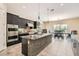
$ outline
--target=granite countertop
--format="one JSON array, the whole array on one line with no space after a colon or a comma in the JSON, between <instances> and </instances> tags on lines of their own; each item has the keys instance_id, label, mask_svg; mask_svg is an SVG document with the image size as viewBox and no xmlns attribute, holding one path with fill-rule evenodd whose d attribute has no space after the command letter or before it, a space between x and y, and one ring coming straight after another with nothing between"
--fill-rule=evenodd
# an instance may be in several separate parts
<instances>
[{"instance_id":1,"label":"granite countertop","mask_svg":"<svg viewBox=\"0 0 79 59\"><path fill-rule=\"evenodd\" d=\"M53 35L50 33L44 33L42 34L37 34L24 36L21 36L21 38L27 39L34 40L44 37L49 35Z\"/></svg>"}]
</instances>

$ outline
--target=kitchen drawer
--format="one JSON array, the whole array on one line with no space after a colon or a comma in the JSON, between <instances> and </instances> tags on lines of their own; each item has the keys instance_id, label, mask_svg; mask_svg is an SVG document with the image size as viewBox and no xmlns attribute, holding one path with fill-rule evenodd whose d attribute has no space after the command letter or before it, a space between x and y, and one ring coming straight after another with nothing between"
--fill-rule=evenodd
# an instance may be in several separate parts
<instances>
[{"instance_id":1,"label":"kitchen drawer","mask_svg":"<svg viewBox=\"0 0 79 59\"><path fill-rule=\"evenodd\" d=\"M18 35L18 31L8 31L8 36L11 36Z\"/></svg>"},{"instance_id":2,"label":"kitchen drawer","mask_svg":"<svg viewBox=\"0 0 79 59\"><path fill-rule=\"evenodd\" d=\"M18 25L10 24L8 24L8 28L18 28Z\"/></svg>"}]
</instances>

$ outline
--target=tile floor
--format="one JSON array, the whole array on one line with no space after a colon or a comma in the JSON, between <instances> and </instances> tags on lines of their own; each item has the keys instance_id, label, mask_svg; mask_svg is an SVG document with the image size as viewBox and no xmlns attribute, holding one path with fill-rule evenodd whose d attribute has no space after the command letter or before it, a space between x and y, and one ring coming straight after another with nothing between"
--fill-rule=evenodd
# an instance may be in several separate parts
<instances>
[{"instance_id":1,"label":"tile floor","mask_svg":"<svg viewBox=\"0 0 79 59\"><path fill-rule=\"evenodd\" d=\"M0 56L23 56L21 52L21 43L11 46L4 50L0 52Z\"/></svg>"},{"instance_id":2,"label":"tile floor","mask_svg":"<svg viewBox=\"0 0 79 59\"><path fill-rule=\"evenodd\" d=\"M72 47L73 49L72 44L70 40L66 40L66 39L63 40L59 39L61 40L56 39L52 39L52 43L49 44L44 50L40 52L37 56L74 56L74 54L72 49ZM21 52L21 43L11 46L4 50L0 52L0 56L23 56Z\"/></svg>"},{"instance_id":3,"label":"tile floor","mask_svg":"<svg viewBox=\"0 0 79 59\"><path fill-rule=\"evenodd\" d=\"M39 56L73 56L74 55L72 49L72 43L67 40L60 40L56 39L58 40L52 40L52 43L48 46L42 51L37 55Z\"/></svg>"}]
</instances>

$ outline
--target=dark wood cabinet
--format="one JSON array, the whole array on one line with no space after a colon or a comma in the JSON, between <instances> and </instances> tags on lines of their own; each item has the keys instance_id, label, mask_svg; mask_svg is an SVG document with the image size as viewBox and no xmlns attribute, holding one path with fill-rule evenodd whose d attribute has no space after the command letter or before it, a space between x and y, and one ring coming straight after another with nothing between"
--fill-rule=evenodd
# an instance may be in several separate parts
<instances>
[{"instance_id":1,"label":"dark wood cabinet","mask_svg":"<svg viewBox=\"0 0 79 59\"><path fill-rule=\"evenodd\" d=\"M38 28L37 27L37 23L38 22L34 21L34 29Z\"/></svg>"},{"instance_id":2,"label":"dark wood cabinet","mask_svg":"<svg viewBox=\"0 0 79 59\"><path fill-rule=\"evenodd\" d=\"M46 47L52 42L52 34L48 34L48 35L45 34L47 33L43 34L44 35L47 35L45 36L40 35L40 39L39 37L37 38L32 38L31 39L30 35L26 36L21 36L22 42L22 54L26 56L36 56L37 55ZM30 38L28 38L29 36ZM28 43L29 42L31 43Z\"/></svg>"},{"instance_id":3,"label":"dark wood cabinet","mask_svg":"<svg viewBox=\"0 0 79 59\"><path fill-rule=\"evenodd\" d=\"M25 26L27 22L27 20L23 18L19 18L19 27L21 28L25 28Z\"/></svg>"},{"instance_id":4,"label":"dark wood cabinet","mask_svg":"<svg viewBox=\"0 0 79 59\"><path fill-rule=\"evenodd\" d=\"M7 13L7 24L13 24L18 25L19 16L9 13Z\"/></svg>"},{"instance_id":5,"label":"dark wood cabinet","mask_svg":"<svg viewBox=\"0 0 79 59\"><path fill-rule=\"evenodd\" d=\"M35 29L40 26L40 22L36 21L34 21L34 29Z\"/></svg>"},{"instance_id":6,"label":"dark wood cabinet","mask_svg":"<svg viewBox=\"0 0 79 59\"><path fill-rule=\"evenodd\" d=\"M18 25L20 29L21 28L25 28L26 26L26 22L27 24L30 23L34 25L32 28L36 29L37 27L37 21L34 21L27 19L22 18L17 15L11 13L7 13L7 24L11 24Z\"/></svg>"}]
</instances>

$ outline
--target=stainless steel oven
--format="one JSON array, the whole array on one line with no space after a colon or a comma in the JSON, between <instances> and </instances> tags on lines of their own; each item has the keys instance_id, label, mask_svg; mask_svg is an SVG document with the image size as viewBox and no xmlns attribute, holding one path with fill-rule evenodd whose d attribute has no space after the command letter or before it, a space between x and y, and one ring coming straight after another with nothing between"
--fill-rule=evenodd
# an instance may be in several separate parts
<instances>
[{"instance_id":1,"label":"stainless steel oven","mask_svg":"<svg viewBox=\"0 0 79 59\"><path fill-rule=\"evenodd\" d=\"M19 41L18 36L18 25L10 24L8 24L8 37L7 44L8 46L12 45L18 41Z\"/></svg>"}]
</instances>

